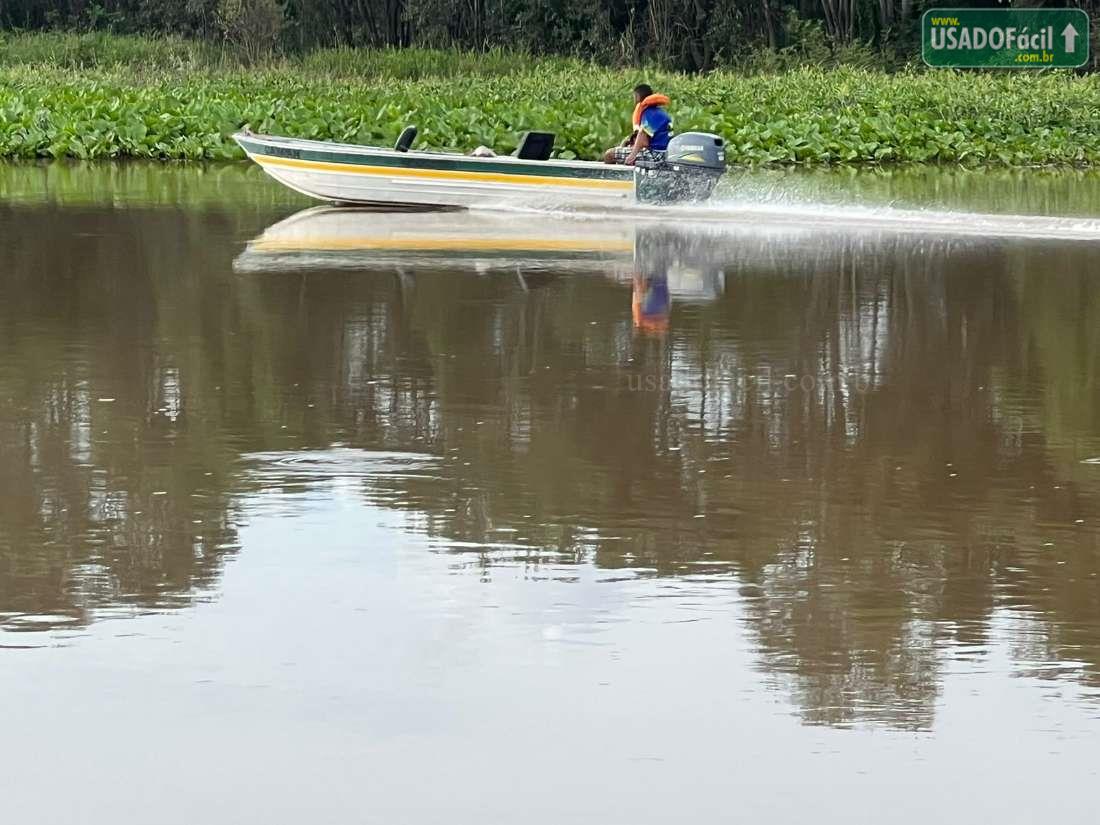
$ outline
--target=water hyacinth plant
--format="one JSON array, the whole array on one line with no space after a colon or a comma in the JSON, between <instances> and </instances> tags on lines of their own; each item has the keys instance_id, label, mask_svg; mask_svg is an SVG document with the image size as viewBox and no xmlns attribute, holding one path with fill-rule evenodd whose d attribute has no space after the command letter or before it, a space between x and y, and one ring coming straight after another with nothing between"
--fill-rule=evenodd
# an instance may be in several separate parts
<instances>
[{"instance_id":1,"label":"water hyacinth plant","mask_svg":"<svg viewBox=\"0 0 1100 825\"><path fill-rule=\"evenodd\" d=\"M499 51L487 55L427 50L331 50L250 70L176 40L155 59L129 59L127 49L116 46L113 63L104 51L90 63L73 44L58 40L53 50L0 58L0 157L145 158L191 160L229 160L243 157L229 136L246 124L258 132L368 144L390 144L406 123L420 126L420 146L464 151L483 143L500 152L512 151L522 130L543 129L557 132L556 155L593 159L629 130L630 88L642 77L672 97L676 129L713 131L727 138L731 163L748 165L925 163L929 162L1007 165L1100 163L1100 134L1093 127L1100 106L1100 79L1067 73L995 74L909 71L896 74L853 68L805 68L761 75L719 72L697 75L606 68L571 58L540 59ZM131 44L135 56L149 53L145 46Z\"/></svg>"}]
</instances>

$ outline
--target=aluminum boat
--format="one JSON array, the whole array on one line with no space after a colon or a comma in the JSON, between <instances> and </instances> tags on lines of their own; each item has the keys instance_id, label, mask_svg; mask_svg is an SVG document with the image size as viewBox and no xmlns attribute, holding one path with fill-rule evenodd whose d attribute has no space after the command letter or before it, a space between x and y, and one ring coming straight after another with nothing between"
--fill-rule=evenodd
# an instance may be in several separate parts
<instances>
[{"instance_id":1,"label":"aluminum boat","mask_svg":"<svg viewBox=\"0 0 1100 825\"><path fill-rule=\"evenodd\" d=\"M554 135L543 132L525 133L514 156L492 156L411 150L416 128L408 126L392 149L240 132L233 136L249 157L279 182L311 197L337 204L432 208L466 208L474 206L525 205L542 208L557 206L591 208L706 201L725 169L723 140L707 133L686 133L672 138L665 159L628 166L551 158Z\"/></svg>"}]
</instances>

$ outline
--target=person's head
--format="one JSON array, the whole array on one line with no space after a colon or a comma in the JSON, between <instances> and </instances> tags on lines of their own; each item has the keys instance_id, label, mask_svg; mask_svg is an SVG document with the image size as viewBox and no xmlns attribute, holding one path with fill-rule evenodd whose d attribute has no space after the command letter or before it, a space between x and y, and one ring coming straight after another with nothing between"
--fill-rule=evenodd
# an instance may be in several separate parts
<instances>
[{"instance_id":1,"label":"person's head","mask_svg":"<svg viewBox=\"0 0 1100 825\"><path fill-rule=\"evenodd\" d=\"M635 102L639 103L654 93L652 87L644 83L640 83L634 87L633 91Z\"/></svg>"}]
</instances>

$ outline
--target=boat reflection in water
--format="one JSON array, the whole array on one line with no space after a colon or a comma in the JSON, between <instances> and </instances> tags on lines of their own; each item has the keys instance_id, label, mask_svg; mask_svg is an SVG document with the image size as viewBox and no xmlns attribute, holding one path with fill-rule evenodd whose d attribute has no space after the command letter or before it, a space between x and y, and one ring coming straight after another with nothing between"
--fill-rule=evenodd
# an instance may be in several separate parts
<instances>
[{"instance_id":1,"label":"boat reflection in water","mask_svg":"<svg viewBox=\"0 0 1100 825\"><path fill-rule=\"evenodd\" d=\"M462 212L398 212L356 208L319 207L306 210L277 223L252 240L233 263L237 274L281 274L316 275L301 284L303 290L320 288L324 273L375 272L385 281L396 274L401 307L416 305L415 291L432 292L439 279L485 278L485 288L525 293L571 278L577 282L575 321L579 321L579 304L596 288L625 295L619 313L586 306L589 327L603 327L615 339L625 403L632 407L646 404L637 391L670 387L674 367L667 344L674 304L685 308L715 302L724 292L726 265L740 261L744 250L744 229L636 217L600 220L540 213ZM532 304L533 316L521 324L542 325ZM562 300L560 296L543 302L545 310ZM624 325L628 305L632 326ZM461 293L471 286L451 285ZM538 369L531 364L520 373ZM597 333L587 336L594 345Z\"/></svg>"},{"instance_id":2,"label":"boat reflection in water","mask_svg":"<svg viewBox=\"0 0 1100 825\"><path fill-rule=\"evenodd\" d=\"M233 265L236 272L301 271L328 269L395 270L438 269L442 261L455 268L484 271L520 268L525 271L542 269L601 270L611 264L630 264L634 247L633 227L625 223L602 223L524 216L520 219L511 213L445 212L400 212L353 208L317 207L300 212L268 228L250 243Z\"/></svg>"},{"instance_id":3,"label":"boat reflection in water","mask_svg":"<svg viewBox=\"0 0 1100 825\"><path fill-rule=\"evenodd\" d=\"M632 283L632 321L639 332L660 334L667 331L673 300L686 303L714 300L722 293L725 275L720 262L729 259L728 249L719 242L721 234L684 225L669 227L642 220L587 220L547 215L464 212L433 212L407 213L355 208L318 207L300 212L272 226L251 242L233 264L238 274L335 270L391 271L406 279L419 270L438 270L443 263L449 270L482 273L513 272L522 288L529 289L543 283L550 277L571 273L599 273L615 281Z\"/></svg>"},{"instance_id":4,"label":"boat reflection in water","mask_svg":"<svg viewBox=\"0 0 1100 825\"><path fill-rule=\"evenodd\" d=\"M635 240L634 267L632 277L632 317L635 329L646 334L663 335L668 329L674 299L682 303L710 302L720 296L724 289L725 277L723 262L729 260L726 248L714 232L685 232L674 229L645 228L638 231Z\"/></svg>"}]
</instances>

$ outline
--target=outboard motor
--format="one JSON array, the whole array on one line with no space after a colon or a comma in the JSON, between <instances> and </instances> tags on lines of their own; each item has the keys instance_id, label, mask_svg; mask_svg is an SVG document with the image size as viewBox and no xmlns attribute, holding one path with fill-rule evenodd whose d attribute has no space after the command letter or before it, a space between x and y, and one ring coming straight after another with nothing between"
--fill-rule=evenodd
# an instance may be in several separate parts
<instances>
[{"instance_id":1,"label":"outboard motor","mask_svg":"<svg viewBox=\"0 0 1100 825\"><path fill-rule=\"evenodd\" d=\"M713 133L687 132L673 137L669 142L665 158L658 162L638 161L638 200L645 203L671 203L704 201L709 198L716 184L726 170L724 140Z\"/></svg>"}]
</instances>

